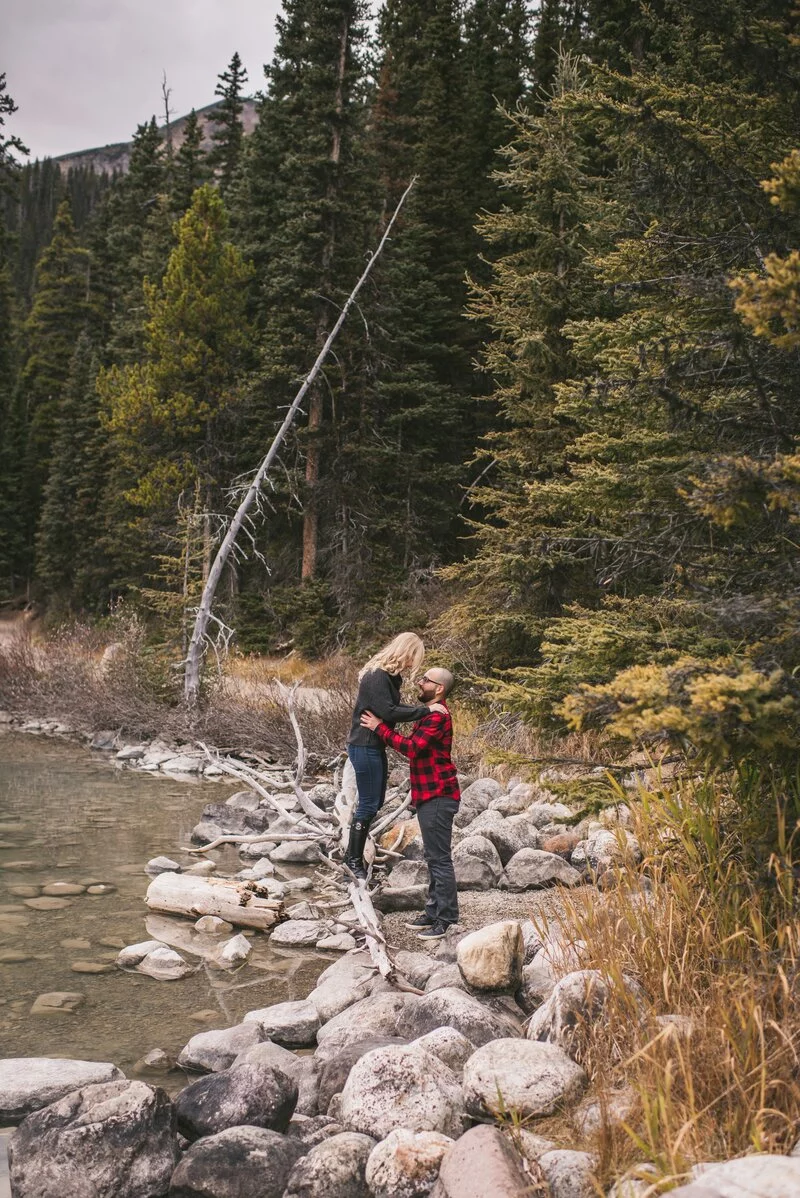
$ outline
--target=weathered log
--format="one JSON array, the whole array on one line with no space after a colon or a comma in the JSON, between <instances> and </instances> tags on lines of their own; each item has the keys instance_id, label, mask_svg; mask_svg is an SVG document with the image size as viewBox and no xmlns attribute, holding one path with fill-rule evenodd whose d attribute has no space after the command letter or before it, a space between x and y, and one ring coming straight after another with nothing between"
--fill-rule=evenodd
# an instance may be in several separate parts
<instances>
[{"instance_id":1,"label":"weathered log","mask_svg":"<svg viewBox=\"0 0 800 1198\"><path fill-rule=\"evenodd\" d=\"M166 872L155 878L148 888L145 900L150 910L181 915L195 919L205 915L219 916L233 925L268 930L281 920L284 910L282 901L259 896L257 883L237 881L211 877L205 878Z\"/></svg>"}]
</instances>

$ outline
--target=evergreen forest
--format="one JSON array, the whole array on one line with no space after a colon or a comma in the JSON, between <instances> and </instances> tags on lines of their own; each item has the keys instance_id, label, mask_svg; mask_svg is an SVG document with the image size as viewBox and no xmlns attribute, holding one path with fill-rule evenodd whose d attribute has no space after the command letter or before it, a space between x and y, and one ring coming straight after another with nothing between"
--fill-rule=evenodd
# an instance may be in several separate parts
<instances>
[{"instance_id":1,"label":"evergreen forest","mask_svg":"<svg viewBox=\"0 0 800 1198\"><path fill-rule=\"evenodd\" d=\"M249 79L236 52L209 86L218 101L210 150L193 113L177 146L148 114L133 135L129 171L111 176L40 160L28 165L14 129L14 91L0 75L0 601L9 611L33 603L51 619L102 619L125 603L181 655L212 556L236 505L412 176L418 179L391 239L312 390L216 598L242 652L362 653L406 626L422 631L506 708L554 729L604 727L635 740L666 733L720 758L758 748L780 753L795 749L800 684L800 9L783 0L385 0L376 13L362 0L286 0L263 80ZM257 92L258 127L243 135L242 100Z\"/></svg>"}]
</instances>

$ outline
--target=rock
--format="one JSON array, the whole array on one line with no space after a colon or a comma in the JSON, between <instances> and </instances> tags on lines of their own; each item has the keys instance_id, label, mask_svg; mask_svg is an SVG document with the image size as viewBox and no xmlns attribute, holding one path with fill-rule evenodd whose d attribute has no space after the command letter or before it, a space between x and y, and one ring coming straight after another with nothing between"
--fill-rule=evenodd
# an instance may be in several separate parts
<instances>
[{"instance_id":1,"label":"rock","mask_svg":"<svg viewBox=\"0 0 800 1198\"><path fill-rule=\"evenodd\" d=\"M795 1198L800 1191L800 1158L763 1154L753 1154L741 1158L710 1166L690 1185L680 1187L669 1192L677 1198L726 1198Z\"/></svg>"},{"instance_id":2,"label":"rock","mask_svg":"<svg viewBox=\"0 0 800 1198\"><path fill-rule=\"evenodd\" d=\"M311 1116L305 1116L296 1112L289 1124L286 1135L305 1146L307 1150L333 1135L339 1134L342 1130L341 1126L334 1120L325 1115Z\"/></svg>"},{"instance_id":3,"label":"rock","mask_svg":"<svg viewBox=\"0 0 800 1198\"><path fill-rule=\"evenodd\" d=\"M84 893L86 887L82 885L75 883L57 881L45 884L42 888L41 895L53 897L70 897L79 895Z\"/></svg>"},{"instance_id":4,"label":"rock","mask_svg":"<svg viewBox=\"0 0 800 1198\"><path fill-rule=\"evenodd\" d=\"M163 1074L171 1071L175 1066L174 1059L162 1050L157 1048L150 1051L137 1061L133 1068L136 1073L155 1074Z\"/></svg>"},{"instance_id":5,"label":"rock","mask_svg":"<svg viewBox=\"0 0 800 1198\"><path fill-rule=\"evenodd\" d=\"M8 894L14 897L23 898L29 898L38 897L41 892L41 886L32 884L16 884L7 887Z\"/></svg>"},{"instance_id":6,"label":"rock","mask_svg":"<svg viewBox=\"0 0 800 1198\"><path fill-rule=\"evenodd\" d=\"M505 881L509 890L518 891L544 887L556 883L571 887L582 883L582 875L561 857L556 854L533 849L523 849L512 857L506 866Z\"/></svg>"},{"instance_id":7,"label":"rock","mask_svg":"<svg viewBox=\"0 0 800 1198\"><path fill-rule=\"evenodd\" d=\"M536 785L527 783L520 783L510 788L507 794L491 800L488 810L497 811L506 817L524 812L542 792Z\"/></svg>"},{"instance_id":8,"label":"rock","mask_svg":"<svg viewBox=\"0 0 800 1198\"><path fill-rule=\"evenodd\" d=\"M198 932L210 934L228 934L233 931L233 925L222 919L216 916L206 915L197 920L194 926Z\"/></svg>"},{"instance_id":9,"label":"rock","mask_svg":"<svg viewBox=\"0 0 800 1198\"><path fill-rule=\"evenodd\" d=\"M367 953L351 955L336 962L321 973L315 988L307 997L317 1010L321 1023L325 1023L362 998L378 990L388 988L388 983L376 976L375 970Z\"/></svg>"},{"instance_id":10,"label":"rock","mask_svg":"<svg viewBox=\"0 0 800 1198\"><path fill-rule=\"evenodd\" d=\"M102 730L95 733L92 738L89 745L90 749L99 751L110 750L115 747L117 740L117 733L112 730Z\"/></svg>"},{"instance_id":11,"label":"rock","mask_svg":"<svg viewBox=\"0 0 800 1198\"><path fill-rule=\"evenodd\" d=\"M272 947L313 947L318 939L326 934L327 928L324 921L316 919L304 919L290 919L276 926L271 934L270 943Z\"/></svg>"},{"instance_id":12,"label":"rock","mask_svg":"<svg viewBox=\"0 0 800 1198\"><path fill-rule=\"evenodd\" d=\"M374 1036L398 1036L397 1028L398 1020L412 996L394 991L372 995L357 1002L326 1022L318 1029L316 1059L320 1062L327 1060L349 1045Z\"/></svg>"},{"instance_id":13,"label":"rock","mask_svg":"<svg viewBox=\"0 0 800 1198\"><path fill-rule=\"evenodd\" d=\"M86 890L86 894L92 896L102 896L115 893L117 888L113 884L107 883L94 883L87 886Z\"/></svg>"},{"instance_id":14,"label":"rock","mask_svg":"<svg viewBox=\"0 0 800 1198\"><path fill-rule=\"evenodd\" d=\"M514 990L521 984L524 955L524 943L520 923L512 920L489 925L462 938L457 945L457 963L464 980L475 989L489 991Z\"/></svg>"},{"instance_id":15,"label":"rock","mask_svg":"<svg viewBox=\"0 0 800 1198\"><path fill-rule=\"evenodd\" d=\"M577 869L587 866L595 872L601 873L610 868L629 862L635 863L641 860L641 850L637 840L631 833L620 828L615 831L600 829L592 831L587 838L576 846L571 855L571 862Z\"/></svg>"},{"instance_id":16,"label":"rock","mask_svg":"<svg viewBox=\"0 0 800 1198\"><path fill-rule=\"evenodd\" d=\"M421 837L418 820L415 816L400 822L379 837L379 843L382 848L401 854L406 854L411 846L421 842Z\"/></svg>"},{"instance_id":17,"label":"rock","mask_svg":"<svg viewBox=\"0 0 800 1198\"><path fill-rule=\"evenodd\" d=\"M438 1179L431 1192L431 1198L527 1198L531 1198L533 1191L530 1177L524 1170L522 1159L499 1129L486 1125L471 1128L443 1155Z\"/></svg>"},{"instance_id":18,"label":"rock","mask_svg":"<svg viewBox=\"0 0 800 1198\"><path fill-rule=\"evenodd\" d=\"M319 921L322 917L322 913L319 908L306 900L300 902L292 905L286 909L286 915L289 920L312 920Z\"/></svg>"},{"instance_id":19,"label":"rock","mask_svg":"<svg viewBox=\"0 0 800 1198\"><path fill-rule=\"evenodd\" d=\"M466 990L467 986L456 962L441 964L431 975L423 988L426 993L446 987L453 987Z\"/></svg>"},{"instance_id":20,"label":"rock","mask_svg":"<svg viewBox=\"0 0 800 1198\"><path fill-rule=\"evenodd\" d=\"M551 1198L596 1198L597 1190L594 1184L595 1161L589 1153L569 1150L558 1149L542 1154L539 1158L539 1163L548 1186Z\"/></svg>"},{"instance_id":21,"label":"rock","mask_svg":"<svg viewBox=\"0 0 800 1198\"><path fill-rule=\"evenodd\" d=\"M137 972L158 980L178 980L194 972L194 967L190 965L173 949L165 945L161 945L147 954L135 967Z\"/></svg>"},{"instance_id":22,"label":"rock","mask_svg":"<svg viewBox=\"0 0 800 1198\"><path fill-rule=\"evenodd\" d=\"M38 996L31 1007L30 1014L36 1016L48 1016L62 1014L74 1014L86 1002L86 996L79 992L49 992Z\"/></svg>"},{"instance_id":23,"label":"rock","mask_svg":"<svg viewBox=\"0 0 800 1198\"><path fill-rule=\"evenodd\" d=\"M144 1198L165 1194L178 1157L174 1108L165 1092L140 1081L119 1080L87 1085L26 1117L9 1141L10 1183L15 1198L82 1198Z\"/></svg>"},{"instance_id":24,"label":"rock","mask_svg":"<svg viewBox=\"0 0 800 1198\"><path fill-rule=\"evenodd\" d=\"M148 746L144 744L138 745L126 745L115 754L115 759L119 761L137 761L144 757Z\"/></svg>"},{"instance_id":25,"label":"rock","mask_svg":"<svg viewBox=\"0 0 800 1198\"><path fill-rule=\"evenodd\" d=\"M475 1045L480 1046L501 1037L522 1036L521 1023L510 1013L494 1008L486 1002L453 987L446 987L413 999L407 1003L396 1024L397 1034L412 1039L416 1039L435 1029L448 1025L459 1031Z\"/></svg>"},{"instance_id":26,"label":"rock","mask_svg":"<svg viewBox=\"0 0 800 1198\"><path fill-rule=\"evenodd\" d=\"M265 855L273 851L277 846L277 840L264 840L240 844L237 848L239 857L245 860L253 859L263 860ZM196 832L200 828L206 829L207 825L203 823L193 830L192 839L196 840ZM207 843L214 839L213 835L198 843Z\"/></svg>"},{"instance_id":27,"label":"rock","mask_svg":"<svg viewBox=\"0 0 800 1198\"><path fill-rule=\"evenodd\" d=\"M586 1083L586 1074L559 1046L515 1039L494 1040L478 1049L464 1066L463 1079L465 1104L469 1113L476 1118L500 1115L513 1110L522 1118L536 1118L551 1114L565 1105L578 1100Z\"/></svg>"},{"instance_id":28,"label":"rock","mask_svg":"<svg viewBox=\"0 0 800 1198\"><path fill-rule=\"evenodd\" d=\"M244 1053L263 1042L266 1037L258 1023L249 1022L222 1029L203 1032L193 1036L179 1054L177 1063L182 1067L190 1070L218 1072L228 1069Z\"/></svg>"},{"instance_id":29,"label":"rock","mask_svg":"<svg viewBox=\"0 0 800 1198\"><path fill-rule=\"evenodd\" d=\"M318 1063L318 1085L317 1098L320 1111L327 1111L332 1098L343 1091L346 1082L355 1063L372 1050L390 1045L404 1045L405 1041L397 1037L389 1036L372 1036L368 1038L363 1038L349 1044L334 1054Z\"/></svg>"},{"instance_id":30,"label":"rock","mask_svg":"<svg viewBox=\"0 0 800 1198\"><path fill-rule=\"evenodd\" d=\"M216 863L210 860L200 860L188 866L183 872L186 876L195 877L206 877L215 873L217 868Z\"/></svg>"},{"instance_id":31,"label":"rock","mask_svg":"<svg viewBox=\"0 0 800 1198\"><path fill-rule=\"evenodd\" d=\"M488 889L496 885L502 874L502 862L493 844L483 836L469 836L455 846L452 855L458 889L464 890L475 889Z\"/></svg>"},{"instance_id":32,"label":"rock","mask_svg":"<svg viewBox=\"0 0 800 1198\"><path fill-rule=\"evenodd\" d=\"M397 1128L372 1149L367 1163L366 1176L370 1194L377 1198L422 1198L430 1192L438 1176L442 1157L454 1142L451 1138L434 1131L413 1132L405 1128Z\"/></svg>"},{"instance_id":33,"label":"rock","mask_svg":"<svg viewBox=\"0 0 800 1198\"><path fill-rule=\"evenodd\" d=\"M269 1040L264 1040L249 1047L243 1049L232 1062L233 1066L245 1063L263 1063L271 1065L279 1069L293 1079L298 1080L303 1062L311 1058L301 1057ZM237 1027L256 1026L251 1024L241 1024ZM235 1029L225 1029L231 1031Z\"/></svg>"},{"instance_id":34,"label":"rock","mask_svg":"<svg viewBox=\"0 0 800 1198\"><path fill-rule=\"evenodd\" d=\"M503 786L493 778L480 778L467 787L462 793L458 812L455 818L456 827L466 827L475 817L488 808L490 802L503 794Z\"/></svg>"},{"instance_id":35,"label":"rock","mask_svg":"<svg viewBox=\"0 0 800 1198\"><path fill-rule=\"evenodd\" d=\"M287 1047L301 1047L313 1044L320 1026L320 1017L314 1004L309 999L275 1004L273 1006L249 1012L244 1016L244 1023L254 1022L260 1025L265 1037Z\"/></svg>"},{"instance_id":36,"label":"rock","mask_svg":"<svg viewBox=\"0 0 800 1198\"><path fill-rule=\"evenodd\" d=\"M122 968L133 968L143 961L148 954L159 948L168 947L161 941L153 939L122 948L116 959L116 964Z\"/></svg>"},{"instance_id":37,"label":"rock","mask_svg":"<svg viewBox=\"0 0 800 1198\"><path fill-rule=\"evenodd\" d=\"M461 1089L453 1072L429 1051L408 1046L388 1046L375 1049L365 1055L353 1066L341 1095L340 1118L345 1127L384 1138L398 1126L414 1131L433 1130L457 1138L467 1126Z\"/></svg>"},{"instance_id":38,"label":"rock","mask_svg":"<svg viewBox=\"0 0 800 1198\"><path fill-rule=\"evenodd\" d=\"M166 773L178 774L183 773L198 773L202 772L205 766L205 758L198 756L183 754L169 758L161 764L161 769Z\"/></svg>"},{"instance_id":39,"label":"rock","mask_svg":"<svg viewBox=\"0 0 800 1198\"><path fill-rule=\"evenodd\" d=\"M398 911L412 911L421 909L427 900L428 886L421 884L413 887L396 887L389 885L382 885L372 896L375 909L381 912L388 913Z\"/></svg>"},{"instance_id":40,"label":"rock","mask_svg":"<svg viewBox=\"0 0 800 1198\"><path fill-rule=\"evenodd\" d=\"M70 971L82 974L97 975L116 971L115 967L112 963L86 960L77 960L70 963Z\"/></svg>"},{"instance_id":41,"label":"rock","mask_svg":"<svg viewBox=\"0 0 800 1198\"><path fill-rule=\"evenodd\" d=\"M433 1030L415 1040L411 1041L412 1045L433 1053L457 1075L461 1076L464 1065L475 1050L475 1045L453 1027L443 1026Z\"/></svg>"},{"instance_id":42,"label":"rock","mask_svg":"<svg viewBox=\"0 0 800 1198\"><path fill-rule=\"evenodd\" d=\"M365 1179L366 1164L375 1142L370 1136L351 1132L342 1132L326 1139L312 1148L294 1167L288 1180L283 1198L371 1198Z\"/></svg>"},{"instance_id":43,"label":"rock","mask_svg":"<svg viewBox=\"0 0 800 1198\"><path fill-rule=\"evenodd\" d=\"M0 1059L0 1124L15 1123L29 1114L55 1102L74 1090L92 1084L124 1079L124 1074L111 1063L38 1057Z\"/></svg>"},{"instance_id":44,"label":"rock","mask_svg":"<svg viewBox=\"0 0 800 1198\"><path fill-rule=\"evenodd\" d=\"M226 800L225 806L229 808L235 808L244 811L250 812L257 811L261 804L261 800L258 794L252 791L246 790L235 793Z\"/></svg>"},{"instance_id":45,"label":"rock","mask_svg":"<svg viewBox=\"0 0 800 1198\"><path fill-rule=\"evenodd\" d=\"M190 1142L228 1128L245 1124L285 1132L296 1105L299 1090L294 1080L273 1065L250 1061L202 1078L186 1087L176 1098L178 1129Z\"/></svg>"},{"instance_id":46,"label":"rock","mask_svg":"<svg viewBox=\"0 0 800 1198\"><path fill-rule=\"evenodd\" d=\"M587 1140L596 1135L605 1127L613 1128L629 1122L638 1104L637 1096L631 1088L605 1093L602 1101L595 1098L585 1100L572 1114L572 1122L582 1139Z\"/></svg>"},{"instance_id":47,"label":"rock","mask_svg":"<svg viewBox=\"0 0 800 1198\"><path fill-rule=\"evenodd\" d=\"M543 834L539 847L544 851L557 854L568 860L580 841L579 834L571 829L563 832L547 834Z\"/></svg>"},{"instance_id":48,"label":"rock","mask_svg":"<svg viewBox=\"0 0 800 1198\"><path fill-rule=\"evenodd\" d=\"M418 988L424 988L426 982L437 968L439 964L435 958L424 952L414 952L402 950L395 954L395 963L398 973L405 978L414 986Z\"/></svg>"},{"instance_id":49,"label":"rock","mask_svg":"<svg viewBox=\"0 0 800 1198\"><path fill-rule=\"evenodd\" d=\"M314 888L315 883L313 879L309 877L300 877L287 879L282 883L287 893L291 893L309 890Z\"/></svg>"},{"instance_id":50,"label":"rock","mask_svg":"<svg viewBox=\"0 0 800 1198\"><path fill-rule=\"evenodd\" d=\"M557 1145L552 1141L534 1133L526 1128L520 1127L515 1129L514 1136L514 1144L529 1163L538 1162L539 1158L546 1152L556 1149Z\"/></svg>"},{"instance_id":51,"label":"rock","mask_svg":"<svg viewBox=\"0 0 800 1198\"><path fill-rule=\"evenodd\" d=\"M345 932L323 936L320 940L316 942L315 948L319 951L337 952L344 953L352 951L358 946L354 936L349 933Z\"/></svg>"},{"instance_id":52,"label":"rock","mask_svg":"<svg viewBox=\"0 0 800 1198\"><path fill-rule=\"evenodd\" d=\"M304 1151L303 1145L277 1132L254 1126L235 1126L203 1139L189 1147L173 1175L169 1191L170 1198L282 1198L292 1169Z\"/></svg>"},{"instance_id":53,"label":"rock","mask_svg":"<svg viewBox=\"0 0 800 1198\"><path fill-rule=\"evenodd\" d=\"M389 875L392 888L403 888L423 886L427 886L429 879L427 867L424 861L408 860L401 860L393 866Z\"/></svg>"},{"instance_id":54,"label":"rock","mask_svg":"<svg viewBox=\"0 0 800 1198\"><path fill-rule=\"evenodd\" d=\"M41 895L41 897L24 899L23 902L25 906L35 910L44 911L50 911L63 909L71 906L74 900L71 898Z\"/></svg>"},{"instance_id":55,"label":"rock","mask_svg":"<svg viewBox=\"0 0 800 1198\"><path fill-rule=\"evenodd\" d=\"M215 962L226 968L233 968L245 962L252 951L252 946L245 936L240 933L221 945L215 957Z\"/></svg>"},{"instance_id":56,"label":"rock","mask_svg":"<svg viewBox=\"0 0 800 1198\"><path fill-rule=\"evenodd\" d=\"M594 1020L602 1013L608 998L608 986L598 970L580 970L565 975L555 986L549 998L531 1017L527 1032L528 1040L555 1043L568 1052L574 1051L576 1035L581 1027Z\"/></svg>"},{"instance_id":57,"label":"rock","mask_svg":"<svg viewBox=\"0 0 800 1198\"><path fill-rule=\"evenodd\" d=\"M285 841L267 854L272 863L313 863L321 860L321 855L317 841Z\"/></svg>"},{"instance_id":58,"label":"rock","mask_svg":"<svg viewBox=\"0 0 800 1198\"><path fill-rule=\"evenodd\" d=\"M153 877L165 872L170 872L181 873L182 871L180 864L165 856L158 856L148 861L145 867L145 872Z\"/></svg>"},{"instance_id":59,"label":"rock","mask_svg":"<svg viewBox=\"0 0 800 1198\"><path fill-rule=\"evenodd\" d=\"M520 815L504 818L498 811L488 810L475 819L469 826L469 835L482 835L494 844L504 865L513 855L525 848L539 848L540 835L535 825L524 815Z\"/></svg>"}]
</instances>

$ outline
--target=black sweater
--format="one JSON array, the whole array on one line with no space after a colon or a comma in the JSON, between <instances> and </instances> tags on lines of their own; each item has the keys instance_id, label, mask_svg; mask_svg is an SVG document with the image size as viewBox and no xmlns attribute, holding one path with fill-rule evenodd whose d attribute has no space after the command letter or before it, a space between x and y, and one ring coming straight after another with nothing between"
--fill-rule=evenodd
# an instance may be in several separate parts
<instances>
[{"instance_id":1,"label":"black sweater","mask_svg":"<svg viewBox=\"0 0 800 1198\"><path fill-rule=\"evenodd\" d=\"M384 742L373 732L359 723L362 712L369 710L392 728L399 722L415 721L430 713L426 705L404 705L399 702L402 680L399 675L390 675L381 668L370 671L361 679L353 715L352 725L347 740L347 744L385 748Z\"/></svg>"}]
</instances>

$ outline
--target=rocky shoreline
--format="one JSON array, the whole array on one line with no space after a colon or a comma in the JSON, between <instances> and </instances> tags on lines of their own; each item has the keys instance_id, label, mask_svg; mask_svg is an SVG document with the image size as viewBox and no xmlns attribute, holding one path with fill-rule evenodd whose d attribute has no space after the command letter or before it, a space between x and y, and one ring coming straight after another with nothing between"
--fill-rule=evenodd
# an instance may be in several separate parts
<instances>
[{"instance_id":1,"label":"rocky shoreline","mask_svg":"<svg viewBox=\"0 0 800 1198\"><path fill-rule=\"evenodd\" d=\"M276 768L270 802L247 790L206 808L191 837L200 848L226 835L256 837L237 846L243 868L224 878L210 859L182 868L168 857L150 861L148 904L174 901L175 892L240 895L224 918L194 908L181 948L153 939L122 950L117 965L175 982L200 959L231 970L246 961L252 935L268 935L286 948L337 955L305 998L249 1011L238 1025L195 1034L185 1045L177 1061L192 1079L173 1100L157 1084L125 1078L112 1063L35 1058L0 1059L0 1123L19 1124L9 1143L13 1198L161 1198L524 1198L596 1198L593 1134L601 1123L625 1122L634 1097L623 1089L600 1101L576 1056L576 1026L605 1016L611 980L583 967L560 917L565 889L613 881L617 865L640 857L625 804L574 826L571 809L541 785L465 777L454 852L463 918L431 952L423 951L404 921L422 905L425 871L417 823L407 810L386 835L388 858L372 896L397 974L383 978L366 949L364 936L345 904L326 904L299 892L320 889L321 846L291 836L286 818L299 808L284 769ZM671 1192L686 1198L730 1198L741 1193L775 1198L800 1193L800 1157L756 1156L701 1168L689 1184ZM97 735L86 739L127 767L217 777L198 756L193 770L176 770L177 746L100 744ZM608 1198L641 1198L654 1192L644 1172L615 1179ZM406 771L393 771L386 810L400 810L409 786ZM323 811L336 803L336 786L318 780L308 793ZM283 880L275 874L287 862L309 866L310 878ZM73 737L71 729L35 720L20 730ZM253 904L273 914L253 933ZM632 1011L643 1000L634 981L627 980Z\"/></svg>"}]
</instances>

